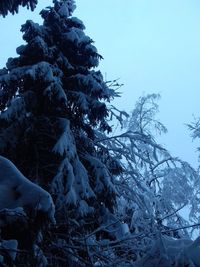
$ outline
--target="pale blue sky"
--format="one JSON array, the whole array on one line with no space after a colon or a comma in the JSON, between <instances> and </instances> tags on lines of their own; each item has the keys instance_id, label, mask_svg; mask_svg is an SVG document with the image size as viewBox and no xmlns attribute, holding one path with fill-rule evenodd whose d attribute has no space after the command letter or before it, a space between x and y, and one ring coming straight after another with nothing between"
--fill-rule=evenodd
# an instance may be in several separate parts
<instances>
[{"instance_id":1,"label":"pale blue sky","mask_svg":"<svg viewBox=\"0 0 200 267\"><path fill-rule=\"evenodd\" d=\"M200 5L199 0L112 0L77 0L77 9L73 15L84 21L86 28L86 32L94 41L99 53L103 55L104 59L100 64L100 68L103 74L107 73L107 79L111 79L120 78L124 86L121 90L123 91L123 96L115 102L118 107L122 109L131 110L138 97L145 93L161 92L160 110L159 119L167 126L169 133L161 138L160 142L164 144L175 155L179 156L195 165L197 156L194 152L196 144L192 143L188 132L183 124L192 121L192 114L200 117L200 107L199 103L200 93ZM0 28L1 39L0 44L0 66L3 66L9 56L14 56L16 47L22 43L19 28L29 17L35 21L40 21L38 14L41 9L46 6L52 3L48 0L39 0L39 4L37 10L33 13L29 12L25 9L21 9L20 13L14 16L10 15L4 19L0 18L1 27Z\"/></svg>"}]
</instances>

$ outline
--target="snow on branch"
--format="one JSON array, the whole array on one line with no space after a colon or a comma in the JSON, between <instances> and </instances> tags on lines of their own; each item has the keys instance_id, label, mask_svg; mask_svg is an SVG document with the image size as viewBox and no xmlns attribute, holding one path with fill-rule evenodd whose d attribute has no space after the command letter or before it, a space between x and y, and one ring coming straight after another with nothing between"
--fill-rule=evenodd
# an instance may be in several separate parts
<instances>
[{"instance_id":1,"label":"snow on branch","mask_svg":"<svg viewBox=\"0 0 200 267\"><path fill-rule=\"evenodd\" d=\"M54 215L55 210L53 201L50 194L39 186L33 183L24 176L16 167L11 161L4 157L0 155L0 210L8 208L9 209L14 209L20 207L30 210L37 210L46 213L51 222L55 222Z\"/></svg>"},{"instance_id":2,"label":"snow on branch","mask_svg":"<svg viewBox=\"0 0 200 267\"><path fill-rule=\"evenodd\" d=\"M62 132L60 137L55 145L52 152L60 154L62 156L66 154L70 157L74 157L76 150L73 138L71 133L70 126L70 121L66 119L62 118L60 118L60 127L62 128Z\"/></svg>"}]
</instances>

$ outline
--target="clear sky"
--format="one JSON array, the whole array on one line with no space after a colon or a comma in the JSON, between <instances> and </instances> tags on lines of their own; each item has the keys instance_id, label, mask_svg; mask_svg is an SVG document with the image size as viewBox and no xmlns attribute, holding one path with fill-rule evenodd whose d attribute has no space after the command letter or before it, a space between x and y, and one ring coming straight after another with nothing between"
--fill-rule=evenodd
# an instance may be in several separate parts
<instances>
[{"instance_id":1,"label":"clear sky","mask_svg":"<svg viewBox=\"0 0 200 267\"><path fill-rule=\"evenodd\" d=\"M118 107L122 109L131 110L138 97L145 93L160 93L162 97L160 104L160 111L159 118L165 124L169 131L167 135L158 140L168 148L173 155L178 156L194 165L197 164L197 154L195 154L195 148L199 142L192 143L184 123L190 123L193 119L193 115L200 116L200 17L200 4L199 0L130 0L123 1L119 0L76 0L77 8L74 15L83 21L86 27L86 33L94 40L99 52L104 58L100 65L101 72L106 75L108 79L112 79L119 78L124 85L121 90L123 93L122 97L115 102ZM44 7L51 4L51 0L39 0L39 4L34 14L24 9L20 9L20 13L14 16L10 15L4 19L0 17L0 32L1 36L0 45L0 67L4 65L9 56L15 56L15 51L16 47L22 44L20 29L20 25L24 23L27 19L32 19L35 21L41 21L38 15L39 11Z\"/></svg>"}]
</instances>

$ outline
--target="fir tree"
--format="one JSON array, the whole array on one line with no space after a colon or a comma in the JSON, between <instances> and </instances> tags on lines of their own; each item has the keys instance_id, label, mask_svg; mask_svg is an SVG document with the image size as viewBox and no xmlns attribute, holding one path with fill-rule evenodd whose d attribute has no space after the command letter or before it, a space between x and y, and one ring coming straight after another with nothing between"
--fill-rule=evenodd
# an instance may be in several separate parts
<instances>
[{"instance_id":1,"label":"fir tree","mask_svg":"<svg viewBox=\"0 0 200 267\"><path fill-rule=\"evenodd\" d=\"M95 142L96 136L99 131L110 133L111 129L107 122L109 112L106 103L116 95L115 91L107 87L100 72L95 70L101 58L89 37L84 34L84 24L79 20L71 16L75 6L73 1L65 0L61 1L54 1L54 6L42 11L41 15L44 21L43 26L28 20L21 28L26 44L17 48L18 58L9 58L5 68L0 71L0 153L14 162L24 175L50 192L55 201L57 226L51 232L49 240L44 236L43 249L56 253L61 257L69 257L69 243L74 245L75 239L82 237L106 223L112 223L115 218L111 216L115 203L116 191L112 181L113 175L120 172L120 167L112 158L108 150L99 148ZM88 262L89 258L87 250L82 246L73 253L84 261ZM51 247L47 246L48 242L52 243ZM102 234L98 232L98 239Z\"/></svg>"}]
</instances>

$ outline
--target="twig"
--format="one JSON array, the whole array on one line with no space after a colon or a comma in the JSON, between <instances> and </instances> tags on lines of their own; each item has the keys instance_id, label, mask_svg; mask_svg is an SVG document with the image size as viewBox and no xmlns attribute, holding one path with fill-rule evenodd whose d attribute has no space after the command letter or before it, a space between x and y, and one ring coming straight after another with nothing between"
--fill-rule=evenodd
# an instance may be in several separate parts
<instances>
[{"instance_id":1,"label":"twig","mask_svg":"<svg viewBox=\"0 0 200 267\"><path fill-rule=\"evenodd\" d=\"M190 225L177 228L173 229L165 230L166 231L161 231L161 233L175 232L176 231L185 229L190 228L196 227L200 226L200 223L198 223L196 224Z\"/></svg>"},{"instance_id":2,"label":"twig","mask_svg":"<svg viewBox=\"0 0 200 267\"><path fill-rule=\"evenodd\" d=\"M170 214L169 214L162 218L157 221L159 222L165 220L165 219L174 215L188 204L186 203L184 204L179 208Z\"/></svg>"}]
</instances>

